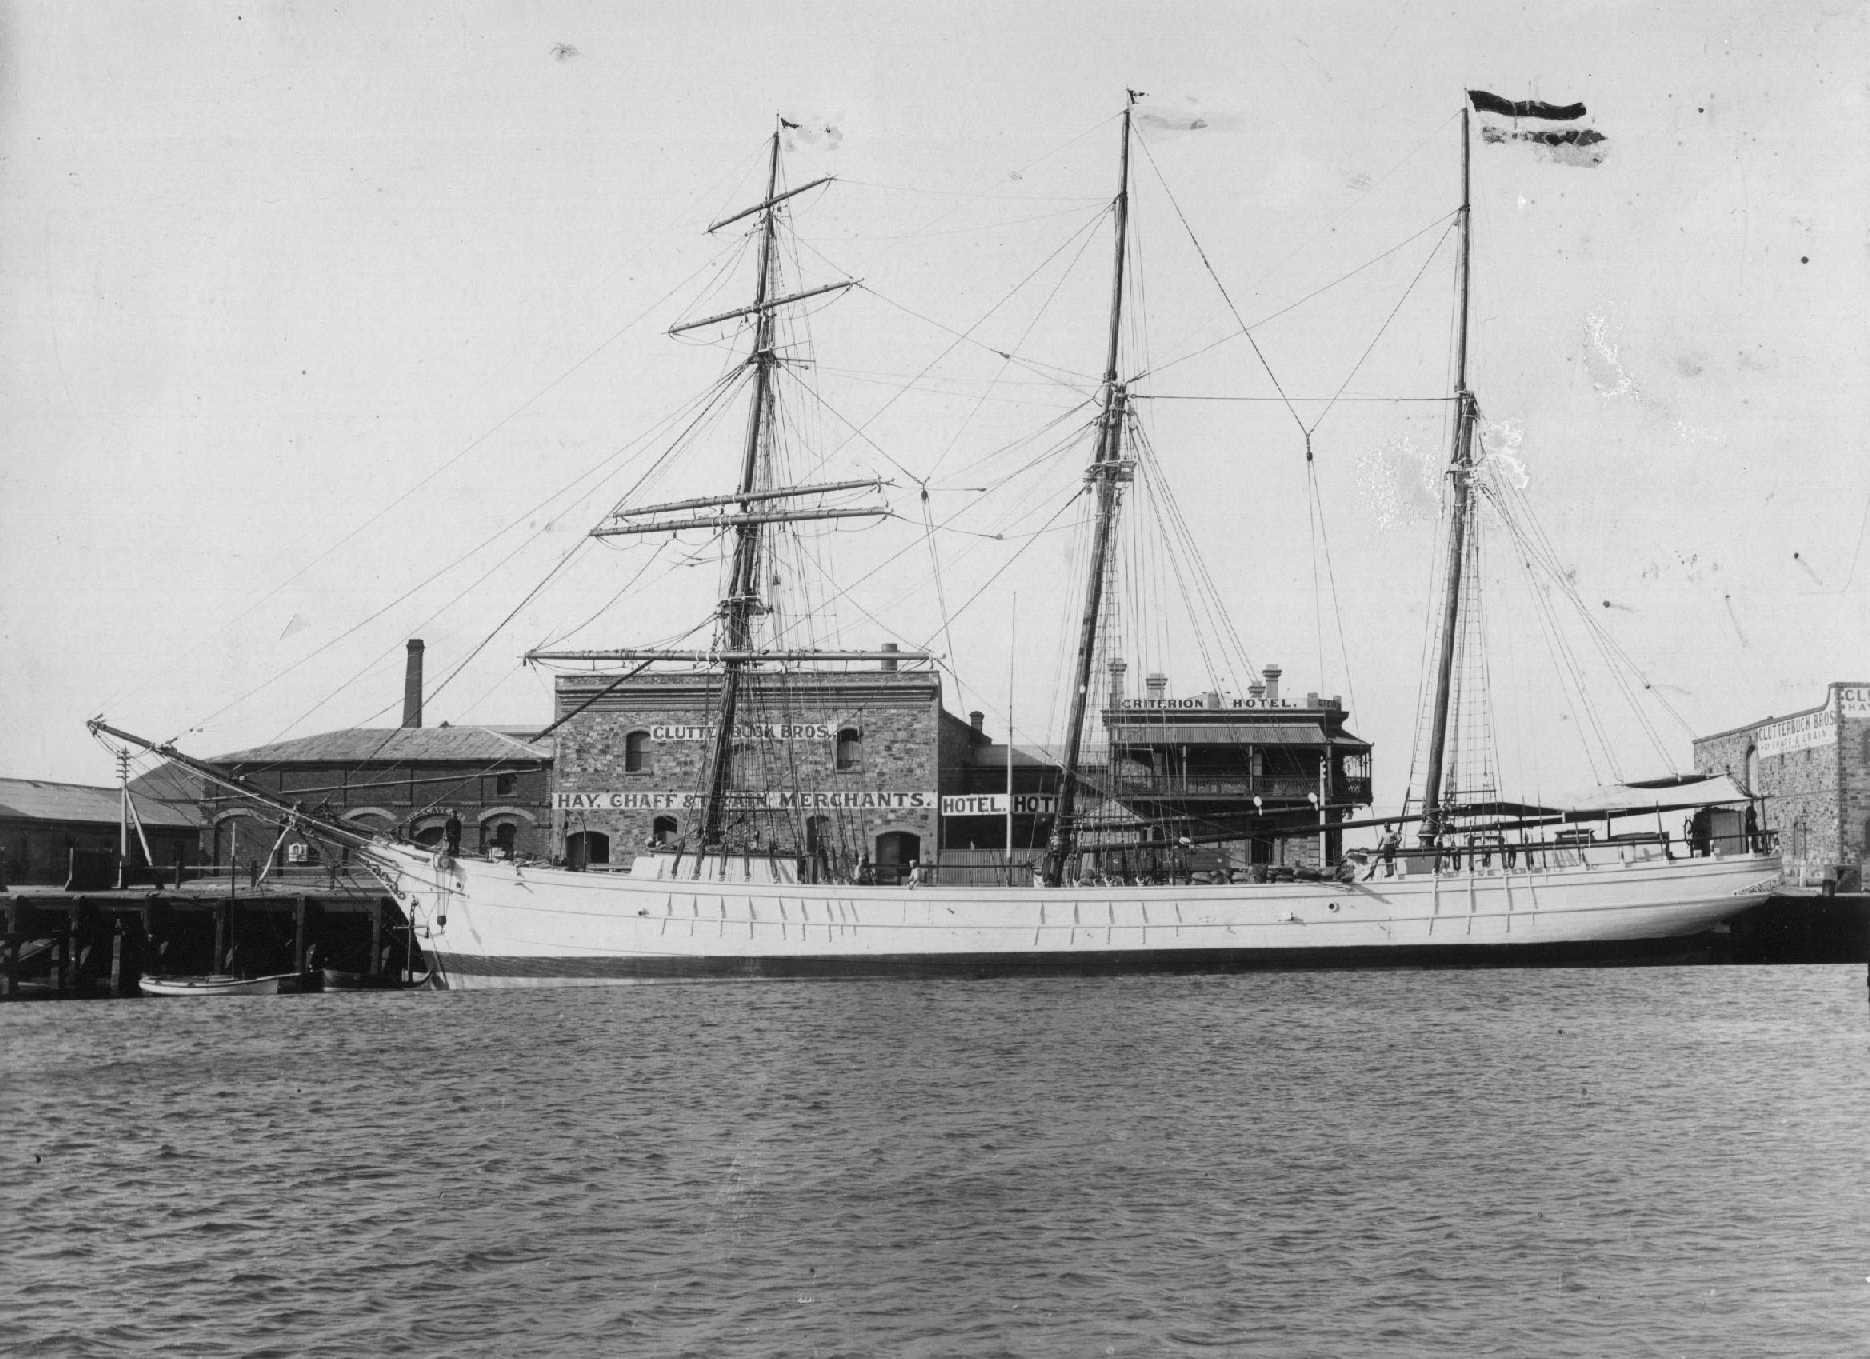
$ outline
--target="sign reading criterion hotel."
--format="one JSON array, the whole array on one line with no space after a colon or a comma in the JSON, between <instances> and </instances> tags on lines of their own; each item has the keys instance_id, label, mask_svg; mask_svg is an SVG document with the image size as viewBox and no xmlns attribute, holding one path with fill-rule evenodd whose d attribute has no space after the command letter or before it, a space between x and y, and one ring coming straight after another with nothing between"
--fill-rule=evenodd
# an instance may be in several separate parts
<instances>
[{"instance_id":1,"label":"sign reading criterion hotel.","mask_svg":"<svg viewBox=\"0 0 1870 1359\"><path fill-rule=\"evenodd\" d=\"M1117 705L1124 710L1217 710L1203 697L1165 698L1125 698ZM1277 710L1298 709L1301 705L1287 699L1245 698L1233 698L1218 707L1230 710Z\"/></svg>"},{"instance_id":2,"label":"sign reading criterion hotel.","mask_svg":"<svg viewBox=\"0 0 1870 1359\"><path fill-rule=\"evenodd\" d=\"M911 811L935 809L938 799L933 791L855 790L812 791L806 790L771 790L763 792L735 791L727 794L726 805L729 810L868 810ZM559 811L700 811L707 803L706 795L690 791L562 791L553 793L552 806Z\"/></svg>"}]
</instances>

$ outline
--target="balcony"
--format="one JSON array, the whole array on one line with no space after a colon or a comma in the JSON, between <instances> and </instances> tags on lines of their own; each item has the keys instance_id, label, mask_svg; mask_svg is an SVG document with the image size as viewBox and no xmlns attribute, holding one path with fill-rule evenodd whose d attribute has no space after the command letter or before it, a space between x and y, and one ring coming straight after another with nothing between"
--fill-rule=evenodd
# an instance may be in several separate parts
<instances>
[{"instance_id":1,"label":"balcony","mask_svg":"<svg viewBox=\"0 0 1870 1359\"><path fill-rule=\"evenodd\" d=\"M1130 800L1153 800L1222 799L1245 801L1257 796L1267 802L1306 803L1317 790L1316 778L1301 776L1160 776L1125 773L1103 785L1113 797ZM1371 781L1367 778L1340 779L1332 797L1339 803L1368 804L1371 796Z\"/></svg>"}]
</instances>

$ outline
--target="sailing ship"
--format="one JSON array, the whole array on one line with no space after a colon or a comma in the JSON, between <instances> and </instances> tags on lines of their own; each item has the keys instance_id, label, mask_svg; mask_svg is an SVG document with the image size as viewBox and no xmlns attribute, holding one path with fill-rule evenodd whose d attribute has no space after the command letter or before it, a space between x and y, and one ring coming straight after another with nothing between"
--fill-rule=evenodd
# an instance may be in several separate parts
<instances>
[{"instance_id":1,"label":"sailing ship","mask_svg":"<svg viewBox=\"0 0 1870 1359\"><path fill-rule=\"evenodd\" d=\"M528 660L597 663L611 668L561 699L558 726L657 666L701 667L713 720L688 734L707 745L697 789L683 805L697 814L693 842L650 845L625 872L591 872L399 843L315 818L258 789L240 792L340 844L377 873L413 921L438 981L454 989L698 979L1039 974L1300 966L1568 961L1662 957L1761 899L1780 878L1779 857L1757 837L1723 847L1680 845L1659 831L1596 838L1574 826L1579 813L1604 818L1734 803L1746 796L1729 781L1672 779L1617 790L1584 810L1459 800L1447 763L1476 477L1477 403L1466 377L1469 192L1467 108L1463 108L1453 437L1444 482L1451 497L1425 779L1413 814L1337 826L1382 825L1392 832L1369 863L1278 881L1142 882L1086 870L1122 804L1086 760L1086 733L1116 525L1133 471L1134 404L1120 360L1133 126L1125 106L1113 218L1114 266L1094 449L1083 478L1094 506L1051 830L1029 884L884 883L863 865L827 861L816 846L746 831L764 809L784 808L797 821L799 770L736 753L760 728L762 686L812 684L857 663L892 670L911 653L777 646L760 628L774 532L798 521L862 517L876 510L825 504L826 496L870 487L860 480L776 486L766 459L774 416L775 315L844 283L781 295L774 289L781 205L822 181L781 189L781 129L772 136L763 201L714 225L757 219L755 296L751 304L675 328L750 320L752 394L736 487L721 494L612 511L594 536L710 528L728 543L715 644L703 650L534 651ZM98 721L92 729L139 745L223 785L225 771ZM1415 826L1413 844L1397 844L1401 824ZM792 797L771 789L791 774Z\"/></svg>"}]
</instances>

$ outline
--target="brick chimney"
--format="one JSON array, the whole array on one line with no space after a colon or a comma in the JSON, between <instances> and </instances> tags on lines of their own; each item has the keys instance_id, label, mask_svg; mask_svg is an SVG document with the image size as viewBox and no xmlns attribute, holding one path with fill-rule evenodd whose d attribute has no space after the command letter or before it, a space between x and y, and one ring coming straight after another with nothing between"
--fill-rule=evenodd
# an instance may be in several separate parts
<instances>
[{"instance_id":1,"label":"brick chimney","mask_svg":"<svg viewBox=\"0 0 1870 1359\"><path fill-rule=\"evenodd\" d=\"M402 728L420 728L423 724L422 698L423 692L423 664L424 642L418 638L407 641L407 655L405 677Z\"/></svg>"},{"instance_id":2,"label":"brick chimney","mask_svg":"<svg viewBox=\"0 0 1870 1359\"><path fill-rule=\"evenodd\" d=\"M977 733L983 732L984 726L984 712L977 710L972 710L969 714L970 725L973 731Z\"/></svg>"},{"instance_id":3,"label":"brick chimney","mask_svg":"<svg viewBox=\"0 0 1870 1359\"><path fill-rule=\"evenodd\" d=\"M896 672L898 668L898 661L893 657L880 661L880 669L885 672ZM887 653L893 653L899 651L899 644L894 642L885 642L880 645L880 650Z\"/></svg>"},{"instance_id":4,"label":"brick chimney","mask_svg":"<svg viewBox=\"0 0 1870 1359\"><path fill-rule=\"evenodd\" d=\"M1265 681L1265 698L1268 706L1276 706L1279 700L1279 681L1283 672L1280 666L1272 663L1263 668L1262 674Z\"/></svg>"},{"instance_id":5,"label":"brick chimney","mask_svg":"<svg viewBox=\"0 0 1870 1359\"><path fill-rule=\"evenodd\" d=\"M1165 697L1168 678L1164 673L1152 673L1146 677L1146 685L1148 697L1153 700L1160 700Z\"/></svg>"},{"instance_id":6,"label":"brick chimney","mask_svg":"<svg viewBox=\"0 0 1870 1359\"><path fill-rule=\"evenodd\" d=\"M1121 708L1125 695L1125 677L1127 670L1127 662L1122 659L1114 659L1108 662L1109 680L1109 690L1108 707L1114 709Z\"/></svg>"}]
</instances>

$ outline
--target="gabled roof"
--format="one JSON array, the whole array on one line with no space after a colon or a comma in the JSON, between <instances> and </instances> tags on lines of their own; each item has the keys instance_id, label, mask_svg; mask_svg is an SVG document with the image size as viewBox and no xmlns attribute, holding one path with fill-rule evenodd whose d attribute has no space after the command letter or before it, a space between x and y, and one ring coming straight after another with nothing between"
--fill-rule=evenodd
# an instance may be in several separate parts
<instances>
[{"instance_id":1,"label":"gabled roof","mask_svg":"<svg viewBox=\"0 0 1870 1359\"><path fill-rule=\"evenodd\" d=\"M0 817L62 822L80 822L118 825L121 818L121 789L35 780L0 778ZM191 805L169 805L135 791L135 808L144 825L193 829L201 825L201 817Z\"/></svg>"},{"instance_id":2,"label":"gabled roof","mask_svg":"<svg viewBox=\"0 0 1870 1359\"><path fill-rule=\"evenodd\" d=\"M396 763L530 763L552 760L555 749L551 738L527 741L534 728L500 728L480 726L444 726L416 728L351 728L308 736L218 755L207 762L219 765L266 765Z\"/></svg>"}]
</instances>

